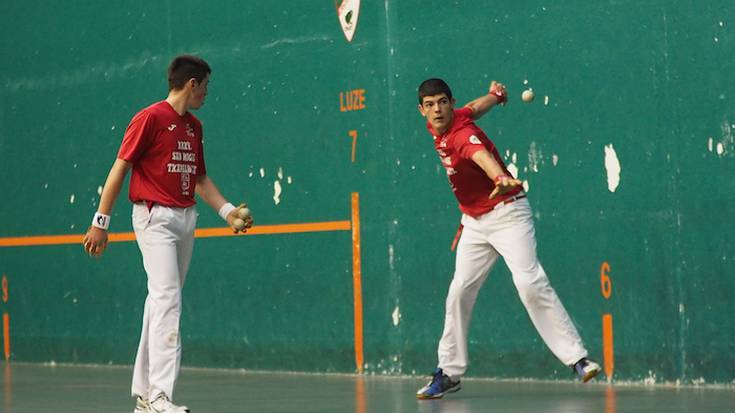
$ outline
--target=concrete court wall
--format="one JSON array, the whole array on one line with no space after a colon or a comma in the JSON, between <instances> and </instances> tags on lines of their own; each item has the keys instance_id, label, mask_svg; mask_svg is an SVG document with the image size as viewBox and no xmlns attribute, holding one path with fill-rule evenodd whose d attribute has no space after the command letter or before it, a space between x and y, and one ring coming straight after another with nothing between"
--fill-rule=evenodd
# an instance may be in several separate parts
<instances>
[{"instance_id":1,"label":"concrete court wall","mask_svg":"<svg viewBox=\"0 0 735 413\"><path fill-rule=\"evenodd\" d=\"M735 322L731 315L734 293L732 228L735 215L735 83L731 82L735 55L735 7L728 1L431 2L411 0L362 1L349 18L355 30L350 42L341 27L333 0L278 2L51 2L10 0L0 16L0 193L4 194L0 215L0 272L5 279L1 311L8 316L10 359L16 361L132 364L139 332L146 281L135 242L114 242L101 260L87 258L75 240L86 228L129 118L139 109L166 96L165 69L173 55L192 52L208 59L214 70L206 105L196 114L204 123L208 172L228 198L250 202L262 235L199 238L184 295L184 365L234 368L390 374L425 374L435 366L435 348L443 325L443 302L453 269L452 240L460 215L416 106L416 86L428 76L447 79L460 105L485 92L492 78L507 83L512 101L479 121L527 188L535 213L539 257L594 357L604 360L603 316L612 320L612 344L606 357L617 381L732 383L735 379ZM470 338L472 376L569 379L571 373L556 361L534 331L502 263L495 268L478 300ZM112 232L130 232L130 205L123 197L114 208ZM221 228L217 214L202 205L199 228ZM315 232L294 232L300 223L334 223L338 228ZM529 86L538 98L524 105L518 97ZM359 255L354 255L353 233L359 234ZM26 246L16 237L36 237Z\"/></svg>"}]
</instances>

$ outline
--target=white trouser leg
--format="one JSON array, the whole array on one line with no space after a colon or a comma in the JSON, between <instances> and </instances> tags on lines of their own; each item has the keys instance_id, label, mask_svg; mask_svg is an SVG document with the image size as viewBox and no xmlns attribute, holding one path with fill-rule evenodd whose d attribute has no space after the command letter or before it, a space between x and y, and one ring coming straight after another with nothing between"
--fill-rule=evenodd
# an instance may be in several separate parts
<instances>
[{"instance_id":1,"label":"white trouser leg","mask_svg":"<svg viewBox=\"0 0 735 413\"><path fill-rule=\"evenodd\" d=\"M487 216L487 220L494 220L497 228L489 233L489 241L502 256L511 272L521 300L527 310L533 324L548 347L559 360L566 365L571 365L583 357L587 357L587 352L577 331L568 314L551 285L547 276L537 258L535 234L531 209L527 199L522 199L501 207Z\"/></svg>"},{"instance_id":2,"label":"white trouser leg","mask_svg":"<svg viewBox=\"0 0 735 413\"><path fill-rule=\"evenodd\" d=\"M146 297L144 308L143 319L140 341L135 360L132 387L132 393L133 397L140 396L144 398L148 398L149 383L148 378L149 373L148 344L149 316L149 298Z\"/></svg>"},{"instance_id":3,"label":"white trouser leg","mask_svg":"<svg viewBox=\"0 0 735 413\"><path fill-rule=\"evenodd\" d=\"M444 331L438 347L438 366L443 369L444 373L452 377L458 377L465 373L468 363L467 338L473 309L479 290L487 278L488 272L498 258L498 254L477 229L465 227L461 235L457 248L455 273L448 292L446 303Z\"/></svg>"},{"instance_id":4,"label":"white trouser leg","mask_svg":"<svg viewBox=\"0 0 735 413\"><path fill-rule=\"evenodd\" d=\"M196 213L193 208L182 209L156 206L149 212L145 205L134 205L133 222L137 241L143 257L143 262L148 278L148 295L146 299L140 343L133 376L132 393L145 397L154 398L161 392L172 398L180 364L181 348L179 325L181 310L181 291L191 256L193 244L193 231L196 220Z\"/></svg>"},{"instance_id":5,"label":"white trouser leg","mask_svg":"<svg viewBox=\"0 0 735 413\"><path fill-rule=\"evenodd\" d=\"M194 235L193 237L196 221L196 215L195 211L189 211L188 215L193 213L195 218L187 217L187 223L190 228L186 228L187 233L191 233L192 236L182 238L177 245L178 264L179 276L179 284L181 289L183 289L190 263L192 255L194 243ZM175 387L179 374L181 362L181 338L178 334L178 341L177 345L179 349L176 360L173 389ZM172 398L174 394L170 393L166 393Z\"/></svg>"}]
</instances>

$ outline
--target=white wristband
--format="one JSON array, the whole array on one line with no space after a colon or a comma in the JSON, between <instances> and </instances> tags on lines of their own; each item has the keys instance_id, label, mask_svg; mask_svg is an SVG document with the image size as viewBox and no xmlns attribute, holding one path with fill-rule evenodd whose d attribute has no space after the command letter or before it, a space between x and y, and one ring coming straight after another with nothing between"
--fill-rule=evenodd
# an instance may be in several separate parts
<instances>
[{"instance_id":1,"label":"white wristband","mask_svg":"<svg viewBox=\"0 0 735 413\"><path fill-rule=\"evenodd\" d=\"M228 216L236 207L232 204L228 202L221 207L218 213L223 220L227 221Z\"/></svg>"},{"instance_id":2,"label":"white wristband","mask_svg":"<svg viewBox=\"0 0 735 413\"><path fill-rule=\"evenodd\" d=\"M93 218L92 222L92 226L105 230L108 230L110 222L110 217L111 216L96 212Z\"/></svg>"}]
</instances>

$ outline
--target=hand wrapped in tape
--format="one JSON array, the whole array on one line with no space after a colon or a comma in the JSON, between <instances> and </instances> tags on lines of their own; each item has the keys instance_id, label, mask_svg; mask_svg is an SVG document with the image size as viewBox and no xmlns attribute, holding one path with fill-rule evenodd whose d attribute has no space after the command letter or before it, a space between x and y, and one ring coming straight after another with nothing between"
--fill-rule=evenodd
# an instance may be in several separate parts
<instances>
[{"instance_id":1,"label":"hand wrapped in tape","mask_svg":"<svg viewBox=\"0 0 735 413\"><path fill-rule=\"evenodd\" d=\"M502 104L504 105L507 101L507 92L505 86L501 83L492 80L489 91L489 94L493 95L497 98L498 104Z\"/></svg>"},{"instance_id":2,"label":"hand wrapped in tape","mask_svg":"<svg viewBox=\"0 0 735 413\"><path fill-rule=\"evenodd\" d=\"M227 223L232 229L234 233L246 233L248 229L252 228L253 223L253 219L251 215L250 211L246 203L242 203L228 214L227 219Z\"/></svg>"}]
</instances>

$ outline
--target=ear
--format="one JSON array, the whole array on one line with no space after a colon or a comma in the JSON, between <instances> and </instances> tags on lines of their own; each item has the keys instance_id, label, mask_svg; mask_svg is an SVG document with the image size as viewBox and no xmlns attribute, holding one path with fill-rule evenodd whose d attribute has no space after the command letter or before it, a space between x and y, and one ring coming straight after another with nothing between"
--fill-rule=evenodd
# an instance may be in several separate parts
<instances>
[{"instance_id":1,"label":"ear","mask_svg":"<svg viewBox=\"0 0 735 413\"><path fill-rule=\"evenodd\" d=\"M423 107L420 103L417 107L422 116L422 117L426 117L426 115Z\"/></svg>"},{"instance_id":2,"label":"ear","mask_svg":"<svg viewBox=\"0 0 735 413\"><path fill-rule=\"evenodd\" d=\"M197 78L191 78L187 81L187 85L192 88L193 88L197 87L199 83L196 79Z\"/></svg>"}]
</instances>

